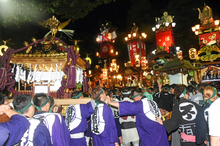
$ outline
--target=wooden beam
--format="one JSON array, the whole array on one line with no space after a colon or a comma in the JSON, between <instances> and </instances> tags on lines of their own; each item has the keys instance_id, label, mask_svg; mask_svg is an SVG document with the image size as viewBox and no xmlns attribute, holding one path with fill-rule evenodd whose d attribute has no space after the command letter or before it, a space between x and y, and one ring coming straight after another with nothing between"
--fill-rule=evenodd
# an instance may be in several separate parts
<instances>
[{"instance_id":1,"label":"wooden beam","mask_svg":"<svg viewBox=\"0 0 220 146\"><path fill-rule=\"evenodd\" d=\"M85 97L81 99L53 99L55 100L55 104L60 105L64 105L65 106L70 105L81 104L85 104L91 101L91 98ZM9 102L12 102L13 100L14 99L10 99Z\"/></svg>"},{"instance_id":2,"label":"wooden beam","mask_svg":"<svg viewBox=\"0 0 220 146\"><path fill-rule=\"evenodd\" d=\"M55 104L62 105L70 105L81 104L85 104L91 101L91 98L83 98L81 99L55 99Z\"/></svg>"}]
</instances>

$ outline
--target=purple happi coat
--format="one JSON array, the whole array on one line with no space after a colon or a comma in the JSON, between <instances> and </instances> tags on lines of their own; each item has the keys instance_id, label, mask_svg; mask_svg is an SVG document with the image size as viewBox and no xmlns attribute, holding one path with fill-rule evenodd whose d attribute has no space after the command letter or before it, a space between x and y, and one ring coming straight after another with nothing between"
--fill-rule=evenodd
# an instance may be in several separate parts
<instances>
[{"instance_id":1,"label":"purple happi coat","mask_svg":"<svg viewBox=\"0 0 220 146\"><path fill-rule=\"evenodd\" d=\"M67 107L66 114L65 121L68 128L70 132L70 138L71 136L70 145L73 146L85 146L87 145L86 140L84 136L84 132L86 131L87 125L87 118L90 117L91 114L95 112L94 111L90 102L86 104L71 105Z\"/></svg>"},{"instance_id":2,"label":"purple happi coat","mask_svg":"<svg viewBox=\"0 0 220 146\"><path fill-rule=\"evenodd\" d=\"M155 102L150 100L146 98L142 99L142 100L134 102L119 102L119 115L122 116L132 115L136 115L136 125L140 139L141 141L140 146L169 146L167 135L166 131L163 125L160 124L155 121L155 115L160 115L160 113L156 113L154 109L155 107L156 111L158 108ZM152 106L153 104L154 106L154 107Z\"/></svg>"},{"instance_id":3,"label":"purple happi coat","mask_svg":"<svg viewBox=\"0 0 220 146\"><path fill-rule=\"evenodd\" d=\"M42 121L48 129L50 134L51 140L52 145L55 146L69 146L70 144L70 136L69 131L65 123L64 119L62 115L57 113L49 113L42 111L35 113L34 118L40 119L40 121Z\"/></svg>"},{"instance_id":4,"label":"purple happi coat","mask_svg":"<svg viewBox=\"0 0 220 146\"><path fill-rule=\"evenodd\" d=\"M15 144L20 141L20 140L25 132L29 128L30 124L30 123L27 119L27 118L21 115L20 115L16 114L18 115L13 115L10 120L10 121L4 123L0 123L0 127L2 127L6 128L9 132L9 134L10 134L8 139L4 146L10 146ZM1 137L1 132L0 134L0 139Z\"/></svg>"},{"instance_id":5,"label":"purple happi coat","mask_svg":"<svg viewBox=\"0 0 220 146\"><path fill-rule=\"evenodd\" d=\"M117 131L113 114L109 106L104 103L105 102L99 101L99 105L95 108L95 110L94 114L91 115L91 125L92 137L94 146L115 146L115 143L118 142L118 138Z\"/></svg>"},{"instance_id":6,"label":"purple happi coat","mask_svg":"<svg viewBox=\"0 0 220 146\"><path fill-rule=\"evenodd\" d=\"M39 146L51 146L51 143L49 131L45 125L37 119L33 118L29 118L27 117L31 125L30 125L28 130L26 131L21 139L18 144L15 145L15 146L19 145L20 146Z\"/></svg>"}]
</instances>

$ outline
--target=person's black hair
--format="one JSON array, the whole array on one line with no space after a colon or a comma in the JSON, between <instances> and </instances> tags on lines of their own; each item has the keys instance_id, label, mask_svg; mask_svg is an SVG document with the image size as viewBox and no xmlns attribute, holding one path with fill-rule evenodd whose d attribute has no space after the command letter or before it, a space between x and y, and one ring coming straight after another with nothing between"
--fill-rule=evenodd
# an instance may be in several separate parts
<instances>
[{"instance_id":1,"label":"person's black hair","mask_svg":"<svg viewBox=\"0 0 220 146\"><path fill-rule=\"evenodd\" d=\"M192 85L189 85L187 88L187 89L189 92L193 92L194 88Z\"/></svg>"},{"instance_id":2,"label":"person's black hair","mask_svg":"<svg viewBox=\"0 0 220 146\"><path fill-rule=\"evenodd\" d=\"M154 83L154 89L159 89L157 82L155 85Z\"/></svg>"},{"instance_id":3,"label":"person's black hair","mask_svg":"<svg viewBox=\"0 0 220 146\"><path fill-rule=\"evenodd\" d=\"M4 100L5 101L3 96L4 95L0 94L0 105L4 104Z\"/></svg>"},{"instance_id":4,"label":"person's black hair","mask_svg":"<svg viewBox=\"0 0 220 146\"><path fill-rule=\"evenodd\" d=\"M174 88L178 85L177 84L173 84L169 86L173 89L176 89Z\"/></svg>"},{"instance_id":5,"label":"person's black hair","mask_svg":"<svg viewBox=\"0 0 220 146\"><path fill-rule=\"evenodd\" d=\"M98 85L98 86L93 87L91 91L91 98L95 100L100 100L100 95L102 91L102 87Z\"/></svg>"},{"instance_id":6,"label":"person's black hair","mask_svg":"<svg viewBox=\"0 0 220 146\"><path fill-rule=\"evenodd\" d=\"M215 82L215 83L214 87L218 90L216 91L220 91L220 82Z\"/></svg>"},{"instance_id":7,"label":"person's black hair","mask_svg":"<svg viewBox=\"0 0 220 146\"><path fill-rule=\"evenodd\" d=\"M162 88L164 88L166 90L170 90L170 85L169 84L165 84Z\"/></svg>"},{"instance_id":8,"label":"person's black hair","mask_svg":"<svg viewBox=\"0 0 220 146\"><path fill-rule=\"evenodd\" d=\"M125 87L121 89L122 92L131 91L131 89L127 87Z\"/></svg>"},{"instance_id":9,"label":"person's black hair","mask_svg":"<svg viewBox=\"0 0 220 146\"><path fill-rule=\"evenodd\" d=\"M155 90L151 87L147 90L151 91Z\"/></svg>"},{"instance_id":10,"label":"person's black hair","mask_svg":"<svg viewBox=\"0 0 220 146\"><path fill-rule=\"evenodd\" d=\"M207 83L200 83L200 84L198 84L198 87L195 89L198 90L199 92L203 93L204 88L209 85ZM199 89L199 90L198 90Z\"/></svg>"},{"instance_id":11,"label":"person's black hair","mask_svg":"<svg viewBox=\"0 0 220 146\"><path fill-rule=\"evenodd\" d=\"M33 98L34 105L36 106L40 106L46 101L47 97L48 96L44 93L37 93Z\"/></svg>"},{"instance_id":12,"label":"person's black hair","mask_svg":"<svg viewBox=\"0 0 220 146\"><path fill-rule=\"evenodd\" d=\"M124 94L124 92L128 92L132 90L131 89L127 87L125 87L121 89L121 92L123 96L123 100L125 97L129 97L131 95L131 91L130 94Z\"/></svg>"},{"instance_id":13,"label":"person's black hair","mask_svg":"<svg viewBox=\"0 0 220 146\"><path fill-rule=\"evenodd\" d=\"M74 97L81 93L81 91L74 91L71 96L72 97Z\"/></svg>"},{"instance_id":14,"label":"person's black hair","mask_svg":"<svg viewBox=\"0 0 220 146\"><path fill-rule=\"evenodd\" d=\"M90 97L90 96L89 92L83 92L83 96L86 97Z\"/></svg>"},{"instance_id":15,"label":"person's black hair","mask_svg":"<svg viewBox=\"0 0 220 146\"><path fill-rule=\"evenodd\" d=\"M106 95L110 96L110 90L107 88L103 88L104 92L105 90Z\"/></svg>"},{"instance_id":16,"label":"person's black hair","mask_svg":"<svg viewBox=\"0 0 220 146\"><path fill-rule=\"evenodd\" d=\"M48 96L49 98L50 107L54 105L55 101L54 100L51 96Z\"/></svg>"},{"instance_id":17,"label":"person's black hair","mask_svg":"<svg viewBox=\"0 0 220 146\"><path fill-rule=\"evenodd\" d=\"M126 87L130 90L132 90L134 88L132 87Z\"/></svg>"},{"instance_id":18,"label":"person's black hair","mask_svg":"<svg viewBox=\"0 0 220 146\"><path fill-rule=\"evenodd\" d=\"M209 85L210 86L215 87L215 83L214 82L210 82Z\"/></svg>"},{"instance_id":19,"label":"person's black hair","mask_svg":"<svg viewBox=\"0 0 220 146\"><path fill-rule=\"evenodd\" d=\"M190 84L195 87L197 84L195 81L190 81Z\"/></svg>"},{"instance_id":20,"label":"person's black hair","mask_svg":"<svg viewBox=\"0 0 220 146\"><path fill-rule=\"evenodd\" d=\"M183 92L185 88L187 91L187 89L185 85L177 85L174 90L174 92L176 99L180 99L179 95L180 96Z\"/></svg>"},{"instance_id":21,"label":"person's black hair","mask_svg":"<svg viewBox=\"0 0 220 146\"><path fill-rule=\"evenodd\" d=\"M27 94L23 94L16 96L13 101L13 105L15 110L19 111L28 105L31 101L31 96ZM23 114L29 111L28 110L28 109L24 111L21 111L22 115Z\"/></svg>"},{"instance_id":22,"label":"person's black hair","mask_svg":"<svg viewBox=\"0 0 220 146\"><path fill-rule=\"evenodd\" d=\"M97 81L96 84L97 87L99 85L99 81Z\"/></svg>"},{"instance_id":23,"label":"person's black hair","mask_svg":"<svg viewBox=\"0 0 220 146\"><path fill-rule=\"evenodd\" d=\"M139 88L133 88L131 94L133 96L134 96L134 92L138 93L136 94L142 93L141 89Z\"/></svg>"}]
</instances>

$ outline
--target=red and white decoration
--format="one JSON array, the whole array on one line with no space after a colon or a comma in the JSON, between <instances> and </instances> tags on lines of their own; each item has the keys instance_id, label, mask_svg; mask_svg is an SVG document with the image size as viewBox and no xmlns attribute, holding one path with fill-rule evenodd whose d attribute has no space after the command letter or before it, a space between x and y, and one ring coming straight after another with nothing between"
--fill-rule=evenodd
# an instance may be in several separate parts
<instances>
[{"instance_id":1,"label":"red and white decoration","mask_svg":"<svg viewBox=\"0 0 220 146\"><path fill-rule=\"evenodd\" d=\"M149 62L147 61L145 56L142 56L141 59L141 66L142 70L145 70L147 66L145 65Z\"/></svg>"},{"instance_id":2,"label":"red and white decoration","mask_svg":"<svg viewBox=\"0 0 220 146\"><path fill-rule=\"evenodd\" d=\"M203 40L203 43L207 45L211 45L216 43L216 39L220 40L219 39L219 31L214 31L216 32L207 33L199 35L199 40Z\"/></svg>"},{"instance_id":3,"label":"red and white decoration","mask_svg":"<svg viewBox=\"0 0 220 146\"><path fill-rule=\"evenodd\" d=\"M131 63L132 66L135 66L136 64L140 65L140 58L143 56L146 56L145 52L146 48L145 43L144 43L140 41L136 42L133 42L128 44L128 50L129 56ZM138 57L137 59L137 55L139 55ZM137 62L138 60L139 62Z\"/></svg>"},{"instance_id":4,"label":"red and white decoration","mask_svg":"<svg viewBox=\"0 0 220 146\"><path fill-rule=\"evenodd\" d=\"M103 31L102 30L101 34L98 35L97 40L98 43L109 42L110 42L116 39L117 37L116 31L115 30L111 32L110 33L108 29L107 29Z\"/></svg>"},{"instance_id":5,"label":"red and white decoration","mask_svg":"<svg viewBox=\"0 0 220 146\"><path fill-rule=\"evenodd\" d=\"M104 69L106 68L102 69L103 73L103 80L107 80L108 76L107 71L108 73L108 69Z\"/></svg>"},{"instance_id":6,"label":"red and white decoration","mask_svg":"<svg viewBox=\"0 0 220 146\"><path fill-rule=\"evenodd\" d=\"M172 28L170 28L172 27L168 28L164 31L158 30L155 31L156 40L157 44L157 46L165 46L165 48L167 51L168 52L169 52L169 48L173 42L174 46L175 45L174 38L174 34Z\"/></svg>"},{"instance_id":7,"label":"red and white decoration","mask_svg":"<svg viewBox=\"0 0 220 146\"><path fill-rule=\"evenodd\" d=\"M108 44L101 45L101 46L100 50L101 48L100 52L101 52L100 56L103 58L107 57L112 54L112 50L114 50L114 49L113 45L112 45L108 43Z\"/></svg>"}]
</instances>

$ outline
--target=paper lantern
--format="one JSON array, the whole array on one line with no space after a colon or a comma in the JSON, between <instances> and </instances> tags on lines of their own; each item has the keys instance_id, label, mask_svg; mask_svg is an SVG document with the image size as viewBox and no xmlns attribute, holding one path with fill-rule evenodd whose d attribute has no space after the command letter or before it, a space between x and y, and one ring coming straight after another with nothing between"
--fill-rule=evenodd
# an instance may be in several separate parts
<instances>
[{"instance_id":1,"label":"paper lantern","mask_svg":"<svg viewBox=\"0 0 220 146\"><path fill-rule=\"evenodd\" d=\"M196 59L197 57L197 50L195 48L191 48L190 50L189 48L189 55L190 59Z\"/></svg>"},{"instance_id":2,"label":"paper lantern","mask_svg":"<svg viewBox=\"0 0 220 146\"><path fill-rule=\"evenodd\" d=\"M140 67L140 56L141 55L137 54L136 53L135 58L136 67Z\"/></svg>"}]
</instances>

